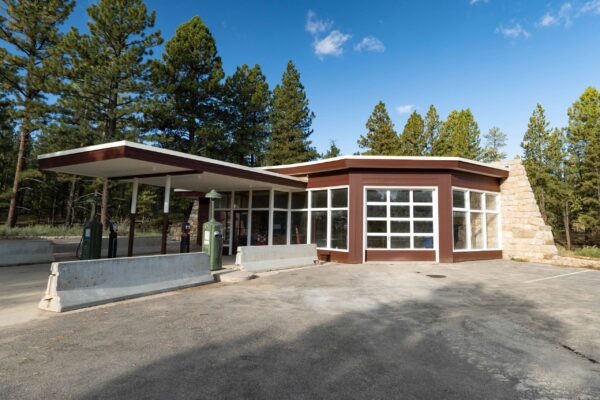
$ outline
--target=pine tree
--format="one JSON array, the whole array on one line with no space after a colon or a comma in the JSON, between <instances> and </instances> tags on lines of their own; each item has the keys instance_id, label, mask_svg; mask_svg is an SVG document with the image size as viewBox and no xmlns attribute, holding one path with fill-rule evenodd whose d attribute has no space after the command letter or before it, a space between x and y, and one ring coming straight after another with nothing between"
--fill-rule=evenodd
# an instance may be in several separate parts
<instances>
[{"instance_id":1,"label":"pine tree","mask_svg":"<svg viewBox=\"0 0 600 400\"><path fill-rule=\"evenodd\" d=\"M462 157L474 160L481 160L482 152L480 145L480 132L477 124L470 109L458 111L453 110L449 115L446 121L442 124L439 137L435 142L433 148L432 153L439 156L447 156Z\"/></svg>"},{"instance_id":2,"label":"pine tree","mask_svg":"<svg viewBox=\"0 0 600 400\"><path fill-rule=\"evenodd\" d=\"M483 154L482 161L487 162L491 162L498 161L502 160L506 158L506 153L499 150L506 145L507 138L506 134L502 132L499 128L493 126L488 133L484 135L485 145L483 150Z\"/></svg>"},{"instance_id":3,"label":"pine tree","mask_svg":"<svg viewBox=\"0 0 600 400\"><path fill-rule=\"evenodd\" d=\"M546 121L545 112L541 105L538 103L529 120L528 128L524 136L521 146L523 149L523 164L525 168L541 212L545 222L548 216L546 206L546 194L550 175L548 167L546 163L546 149L549 143L550 137L549 123Z\"/></svg>"},{"instance_id":4,"label":"pine tree","mask_svg":"<svg viewBox=\"0 0 600 400\"><path fill-rule=\"evenodd\" d=\"M314 118L314 113L310 111L304 87L300 80L300 74L290 60L282 77L281 83L276 86L273 92L272 107L270 115L270 122L272 131L267 156L268 164L277 165L310 161L316 159L319 155L308 139L312 133L311 125Z\"/></svg>"},{"instance_id":5,"label":"pine tree","mask_svg":"<svg viewBox=\"0 0 600 400\"><path fill-rule=\"evenodd\" d=\"M178 27L174 37L166 43L162 59L153 62L152 77L155 89L155 94L147 109L148 124L158 133L157 139L165 147L193 154L223 159L226 140L224 129L219 129L219 122L222 118L220 111L222 96L221 80L224 76L221 59L218 54L215 41L210 31L199 16L195 16Z\"/></svg>"},{"instance_id":6,"label":"pine tree","mask_svg":"<svg viewBox=\"0 0 600 400\"><path fill-rule=\"evenodd\" d=\"M14 173L16 161L16 156L18 149L18 138L15 133L12 115L14 110L12 104L4 96L0 96L0 207L4 208L8 208L10 201L11 194L10 187Z\"/></svg>"},{"instance_id":7,"label":"pine tree","mask_svg":"<svg viewBox=\"0 0 600 400\"><path fill-rule=\"evenodd\" d=\"M26 158L30 148L30 137L42 124L47 112L47 105L44 98L52 78L45 64L52 56L50 51L60 40L59 27L68 17L74 6L74 2L69 0L3 0L0 18L0 39L9 44L10 50L0 48L0 76L4 84L9 89L15 104L15 119L19 122L20 136L14 178L6 227L14 227L16 223L17 196Z\"/></svg>"},{"instance_id":8,"label":"pine tree","mask_svg":"<svg viewBox=\"0 0 600 400\"><path fill-rule=\"evenodd\" d=\"M367 134L361 135L358 141L359 147L366 150L363 154L370 155L398 155L400 151L400 140L395 130L384 103L381 100L375 107L366 124Z\"/></svg>"},{"instance_id":9,"label":"pine tree","mask_svg":"<svg viewBox=\"0 0 600 400\"><path fill-rule=\"evenodd\" d=\"M424 119L425 135L427 143L425 154L428 155L434 156L433 151L435 143L438 139L440 131L441 125L442 124L436 109L434 105L430 105L427 113Z\"/></svg>"},{"instance_id":10,"label":"pine tree","mask_svg":"<svg viewBox=\"0 0 600 400\"><path fill-rule=\"evenodd\" d=\"M586 232L586 239L590 233L598 235L600 231L600 92L592 87L588 87L568 111L569 123L567 134L568 147L575 178L575 196L580 203L580 209L576 217L576 224L580 231Z\"/></svg>"},{"instance_id":11,"label":"pine tree","mask_svg":"<svg viewBox=\"0 0 600 400\"><path fill-rule=\"evenodd\" d=\"M337 157L341 155L341 150L337 147L335 139L330 141L330 146L326 153L325 153L320 157L324 159L333 158Z\"/></svg>"},{"instance_id":12,"label":"pine tree","mask_svg":"<svg viewBox=\"0 0 600 400\"><path fill-rule=\"evenodd\" d=\"M250 68L246 65L237 68L234 74L226 79L224 100L227 116L226 120L227 128L233 142L231 149L230 160L243 165L256 166L264 164L263 159L267 146L270 134L269 123L269 112L271 97L268 85L259 65Z\"/></svg>"},{"instance_id":13,"label":"pine tree","mask_svg":"<svg viewBox=\"0 0 600 400\"><path fill-rule=\"evenodd\" d=\"M400 137L400 155L407 156L422 156L426 154L427 144L427 138L425 135L425 131L424 122L421 116L415 110L408 119L401 136Z\"/></svg>"},{"instance_id":14,"label":"pine tree","mask_svg":"<svg viewBox=\"0 0 600 400\"><path fill-rule=\"evenodd\" d=\"M564 129L554 129L549 137L548 144L545 148L543 162L549 172L546 191L546 206L548 218L548 222L553 228L556 238L563 231L567 249L571 248L570 227L570 216L573 199L572 179L571 166L567 155Z\"/></svg>"},{"instance_id":15,"label":"pine tree","mask_svg":"<svg viewBox=\"0 0 600 400\"><path fill-rule=\"evenodd\" d=\"M123 139L136 140L140 137L140 126L139 115L149 88L149 63L147 59L152 53L152 48L162 43L160 32L146 32L154 26L155 12L149 13L143 0L101 0L96 4L91 5L87 11L90 20L88 24L89 33L83 34L74 28L66 35L61 46L64 56L57 67L66 78L69 83L61 90L74 101L78 103L77 109L90 113L80 118L87 118L98 135L95 141L100 143ZM103 181L101 222L107 227L107 214L109 190L108 180Z\"/></svg>"}]
</instances>

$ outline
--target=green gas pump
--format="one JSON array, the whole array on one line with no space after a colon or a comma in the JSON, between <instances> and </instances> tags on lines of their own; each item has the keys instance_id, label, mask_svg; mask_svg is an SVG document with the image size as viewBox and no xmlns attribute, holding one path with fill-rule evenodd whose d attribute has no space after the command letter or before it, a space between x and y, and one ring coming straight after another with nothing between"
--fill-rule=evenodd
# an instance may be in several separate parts
<instances>
[{"instance_id":1,"label":"green gas pump","mask_svg":"<svg viewBox=\"0 0 600 400\"><path fill-rule=\"evenodd\" d=\"M202 233L203 231L202 247L202 251L209 255L211 270L216 271L222 268L223 229L223 227L221 223L215 220L214 215L214 203L215 199L220 199L221 195L214 190L212 190L204 196L210 200L209 217L209 221L203 224Z\"/></svg>"},{"instance_id":2,"label":"green gas pump","mask_svg":"<svg viewBox=\"0 0 600 400\"><path fill-rule=\"evenodd\" d=\"M96 259L101 259L102 235L102 224L95 219L91 219L84 224L82 237L80 242L81 248L81 254L79 258L83 260Z\"/></svg>"}]
</instances>

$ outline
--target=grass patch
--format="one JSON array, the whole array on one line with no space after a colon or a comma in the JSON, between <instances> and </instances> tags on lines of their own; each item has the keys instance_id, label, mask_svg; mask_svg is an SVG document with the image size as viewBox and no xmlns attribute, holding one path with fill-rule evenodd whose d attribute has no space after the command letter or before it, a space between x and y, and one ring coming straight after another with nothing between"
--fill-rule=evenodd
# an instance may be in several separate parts
<instances>
[{"instance_id":1,"label":"grass patch","mask_svg":"<svg viewBox=\"0 0 600 400\"><path fill-rule=\"evenodd\" d=\"M70 227L61 226L39 225L32 225L23 227L7 228L4 226L0 226L0 238L6 239L52 237L64 237L73 236L77 237L82 235L83 229L82 225L74 225ZM136 229L135 236L149 236L160 235L160 232L154 230L144 231ZM127 236L129 229L128 225L119 226L118 231L119 236Z\"/></svg>"},{"instance_id":2,"label":"grass patch","mask_svg":"<svg viewBox=\"0 0 600 400\"><path fill-rule=\"evenodd\" d=\"M511 257L511 261L518 262L528 262L528 260L524 258L516 257Z\"/></svg>"},{"instance_id":3,"label":"grass patch","mask_svg":"<svg viewBox=\"0 0 600 400\"><path fill-rule=\"evenodd\" d=\"M585 257L596 258L600 259L600 247L594 246L584 246L583 248L577 249L575 250L575 254L578 256Z\"/></svg>"}]
</instances>

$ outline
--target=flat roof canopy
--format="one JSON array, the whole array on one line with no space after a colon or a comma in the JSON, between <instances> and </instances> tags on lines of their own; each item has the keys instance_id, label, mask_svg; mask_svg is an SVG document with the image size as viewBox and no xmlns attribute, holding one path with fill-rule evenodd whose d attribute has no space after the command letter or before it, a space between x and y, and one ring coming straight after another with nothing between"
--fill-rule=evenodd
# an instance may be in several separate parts
<instances>
[{"instance_id":1,"label":"flat roof canopy","mask_svg":"<svg viewBox=\"0 0 600 400\"><path fill-rule=\"evenodd\" d=\"M137 177L140 183L156 186L165 186L166 176L171 175L171 188L202 192L214 189L218 191L254 188L296 189L301 190L306 188L306 179L286 175L257 168L253 168L147 145L124 141L110 143L40 155L38 159L41 170L98 178L108 178L112 180L123 180L130 181Z\"/></svg>"}]
</instances>

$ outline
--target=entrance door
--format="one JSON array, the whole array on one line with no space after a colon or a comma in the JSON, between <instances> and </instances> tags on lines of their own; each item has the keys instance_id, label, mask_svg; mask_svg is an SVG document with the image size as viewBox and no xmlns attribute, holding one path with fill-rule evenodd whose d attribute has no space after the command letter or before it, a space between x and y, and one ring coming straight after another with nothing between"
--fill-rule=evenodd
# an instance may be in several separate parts
<instances>
[{"instance_id":1,"label":"entrance door","mask_svg":"<svg viewBox=\"0 0 600 400\"><path fill-rule=\"evenodd\" d=\"M247 229L248 217L248 211L234 211L233 226L233 245L232 254L237 254L237 246L246 246L247 244L248 233Z\"/></svg>"}]
</instances>

